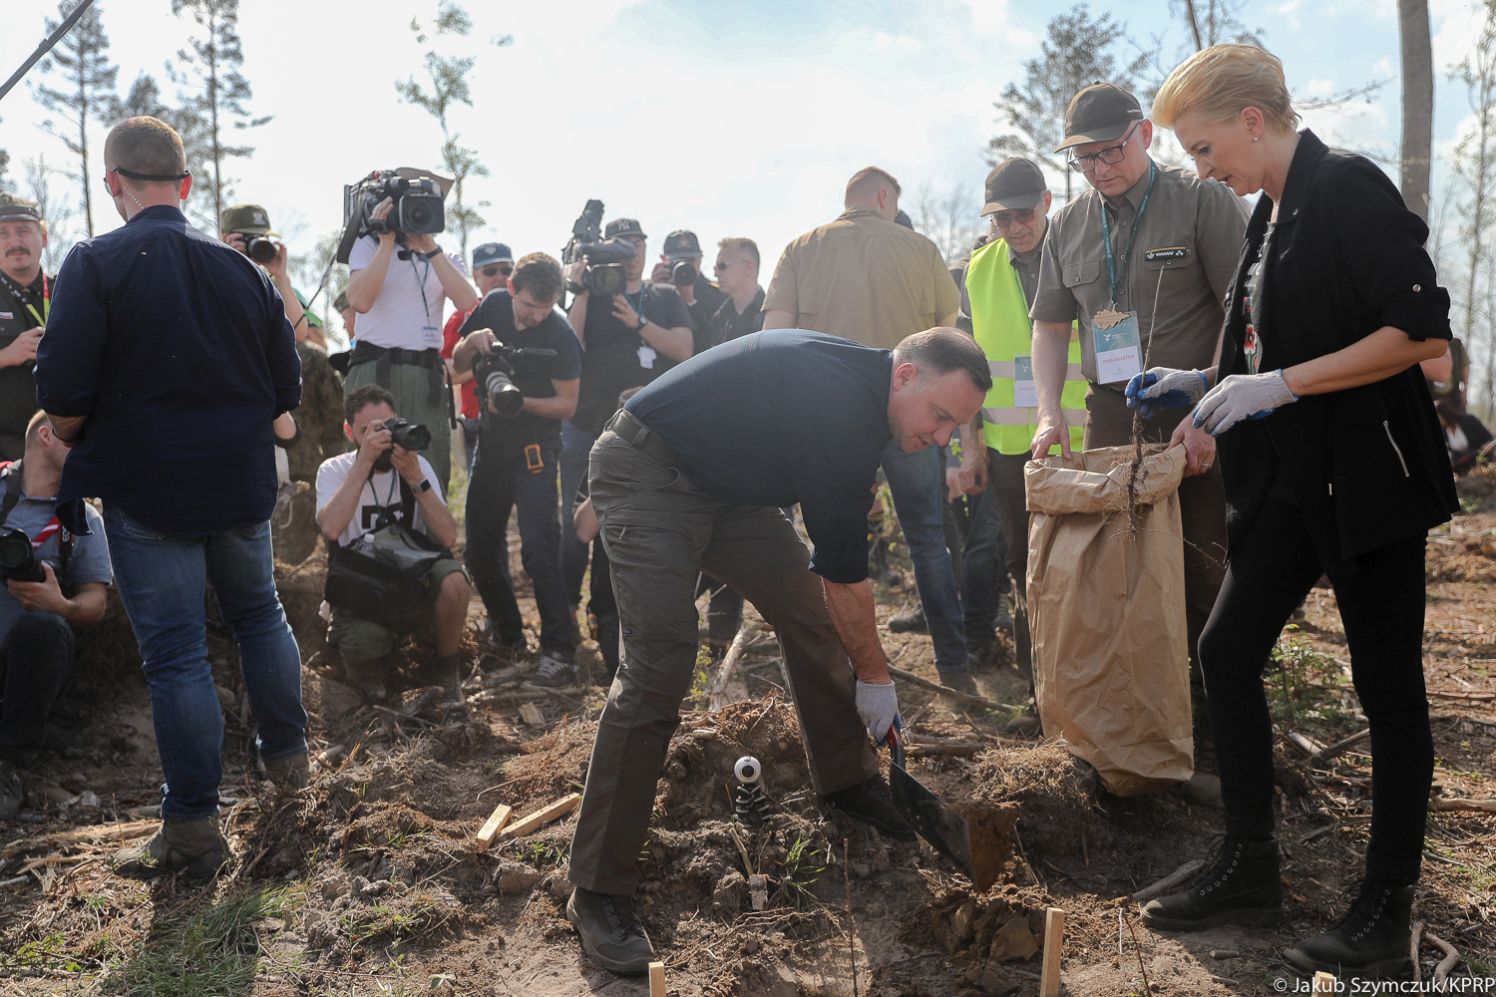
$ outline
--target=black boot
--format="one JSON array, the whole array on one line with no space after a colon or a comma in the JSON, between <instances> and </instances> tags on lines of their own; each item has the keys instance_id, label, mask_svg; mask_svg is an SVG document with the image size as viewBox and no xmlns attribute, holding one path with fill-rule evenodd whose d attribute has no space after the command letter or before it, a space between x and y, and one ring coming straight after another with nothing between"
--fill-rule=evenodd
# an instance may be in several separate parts
<instances>
[{"instance_id":1,"label":"black boot","mask_svg":"<svg viewBox=\"0 0 1496 997\"><path fill-rule=\"evenodd\" d=\"M1394 975L1408 970L1411 911L1414 887L1363 879L1349 912L1330 930L1284 952L1285 958L1295 966L1306 971L1350 972L1368 975Z\"/></svg>"},{"instance_id":2,"label":"black boot","mask_svg":"<svg viewBox=\"0 0 1496 997\"><path fill-rule=\"evenodd\" d=\"M1222 925L1272 925L1280 919L1282 912L1282 894L1277 841L1273 838L1257 841L1228 835L1221 841L1205 870L1186 891L1150 901L1143 908L1142 919L1148 927L1168 931L1194 931Z\"/></svg>"},{"instance_id":3,"label":"black boot","mask_svg":"<svg viewBox=\"0 0 1496 997\"><path fill-rule=\"evenodd\" d=\"M620 974L645 973L656 954L635 909L633 897L602 894L576 887L566 906L567 917L577 928L584 950L590 959L601 967Z\"/></svg>"},{"instance_id":4,"label":"black boot","mask_svg":"<svg viewBox=\"0 0 1496 997\"><path fill-rule=\"evenodd\" d=\"M854 786L827 794L822 798L830 805L856 819L871 825L883 836L894 840L913 841L916 833L894 806L888 787L880 774Z\"/></svg>"}]
</instances>

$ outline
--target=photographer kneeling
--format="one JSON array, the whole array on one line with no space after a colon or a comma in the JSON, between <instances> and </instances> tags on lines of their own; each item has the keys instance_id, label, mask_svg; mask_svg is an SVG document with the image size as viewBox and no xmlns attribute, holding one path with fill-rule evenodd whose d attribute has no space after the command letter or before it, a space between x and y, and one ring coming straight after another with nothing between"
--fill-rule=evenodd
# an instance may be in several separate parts
<instances>
[{"instance_id":1,"label":"photographer kneeling","mask_svg":"<svg viewBox=\"0 0 1496 997\"><path fill-rule=\"evenodd\" d=\"M317 523L330 544L327 598L333 613L327 641L340 650L349 679L372 699L383 698L392 665L389 661L397 636L434 622L437 657L424 670L424 678L442 686L449 702L462 702L459 647L470 594L466 573L450 552L458 530L428 461L416 451L432 443L430 431L396 417L393 394L379 385L365 385L350 392L345 407L348 435L358 449L327 459L317 472Z\"/></svg>"},{"instance_id":2,"label":"photographer kneeling","mask_svg":"<svg viewBox=\"0 0 1496 997\"><path fill-rule=\"evenodd\" d=\"M23 800L21 770L28 768L42 751L46 719L73 669L74 626L94 624L103 616L112 572L100 514L85 506L89 534L76 536L61 528L55 512L57 491L69 446L54 435L45 413L37 412L25 429L23 460L6 465L0 472L0 572L5 584L0 589L0 739L0 820L15 816Z\"/></svg>"},{"instance_id":3,"label":"photographer kneeling","mask_svg":"<svg viewBox=\"0 0 1496 997\"><path fill-rule=\"evenodd\" d=\"M576 336L564 316L554 308L564 287L559 262L543 253L532 253L520 259L505 288L491 291L461 329L464 337L452 356L458 375L472 369L482 407L482 430L466 504L467 562L487 610L499 644L521 650L525 639L508 564L507 531L511 507L517 509L524 569L530 577L541 622L541 659L536 681L549 685L569 685L575 681L575 645L568 602L560 568L557 480L562 422L576 411L582 356Z\"/></svg>"}]
</instances>

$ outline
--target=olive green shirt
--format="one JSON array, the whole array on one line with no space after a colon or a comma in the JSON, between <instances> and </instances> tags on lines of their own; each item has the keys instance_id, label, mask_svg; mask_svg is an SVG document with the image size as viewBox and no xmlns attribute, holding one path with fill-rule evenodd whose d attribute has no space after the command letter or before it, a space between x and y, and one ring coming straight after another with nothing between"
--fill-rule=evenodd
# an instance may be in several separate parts
<instances>
[{"instance_id":1,"label":"olive green shirt","mask_svg":"<svg viewBox=\"0 0 1496 997\"><path fill-rule=\"evenodd\" d=\"M869 347L891 349L908 335L934 327L957 313L960 301L958 289L937 247L927 237L883 218L870 209L854 209L790 242L781 256L763 302L763 311L784 310L793 316L792 327L836 335Z\"/></svg>"},{"instance_id":2,"label":"olive green shirt","mask_svg":"<svg viewBox=\"0 0 1496 997\"><path fill-rule=\"evenodd\" d=\"M1210 367L1224 318L1224 302L1243 245L1247 215L1244 204L1221 182L1200 180L1184 170L1160 166L1129 260L1124 257L1137 220L1137 211L1149 184L1147 173L1115 203L1090 187L1053 215L1043 246L1038 289L1032 300L1030 316L1036 321L1066 323L1079 320L1083 375L1094 384L1097 376L1091 317L1112 304L1099 211L1106 202L1119 281L1116 309L1137 312L1144 368L1159 366L1186 369Z\"/></svg>"}]
</instances>

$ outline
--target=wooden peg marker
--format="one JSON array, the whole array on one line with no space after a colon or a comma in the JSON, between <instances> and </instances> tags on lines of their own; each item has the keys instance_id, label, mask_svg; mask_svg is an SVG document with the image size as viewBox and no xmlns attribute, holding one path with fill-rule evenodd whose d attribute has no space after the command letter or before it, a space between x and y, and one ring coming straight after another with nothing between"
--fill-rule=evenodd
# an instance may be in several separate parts
<instances>
[{"instance_id":1,"label":"wooden peg marker","mask_svg":"<svg viewBox=\"0 0 1496 997\"><path fill-rule=\"evenodd\" d=\"M657 961L649 963L648 974L650 993L650 997L666 997L665 970L663 962Z\"/></svg>"},{"instance_id":2,"label":"wooden peg marker","mask_svg":"<svg viewBox=\"0 0 1496 997\"><path fill-rule=\"evenodd\" d=\"M1065 913L1062 909L1051 907L1046 910L1040 997L1059 997L1061 984L1061 959L1065 918Z\"/></svg>"},{"instance_id":3,"label":"wooden peg marker","mask_svg":"<svg viewBox=\"0 0 1496 997\"><path fill-rule=\"evenodd\" d=\"M1337 983L1336 978L1332 973L1324 971L1315 972L1312 985L1312 994L1337 994Z\"/></svg>"},{"instance_id":4,"label":"wooden peg marker","mask_svg":"<svg viewBox=\"0 0 1496 997\"><path fill-rule=\"evenodd\" d=\"M490 847L497 836L504 828L513 810L510 806L500 803L492 812L478 833L477 838L478 847L480 851L486 850Z\"/></svg>"}]
</instances>

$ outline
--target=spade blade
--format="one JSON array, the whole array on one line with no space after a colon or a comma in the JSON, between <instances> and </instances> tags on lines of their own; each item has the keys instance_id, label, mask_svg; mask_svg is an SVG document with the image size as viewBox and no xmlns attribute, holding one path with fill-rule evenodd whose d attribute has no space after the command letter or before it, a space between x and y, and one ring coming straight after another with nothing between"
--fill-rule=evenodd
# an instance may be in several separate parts
<instances>
[{"instance_id":1,"label":"spade blade","mask_svg":"<svg viewBox=\"0 0 1496 997\"><path fill-rule=\"evenodd\" d=\"M939 797L911 776L905 768L905 759L901 739L892 741L892 759L889 781L893 804L919 835L950 860L982 890L992 883L993 876L983 876L987 883L980 882L973 858L970 829L967 818L944 805Z\"/></svg>"}]
</instances>

